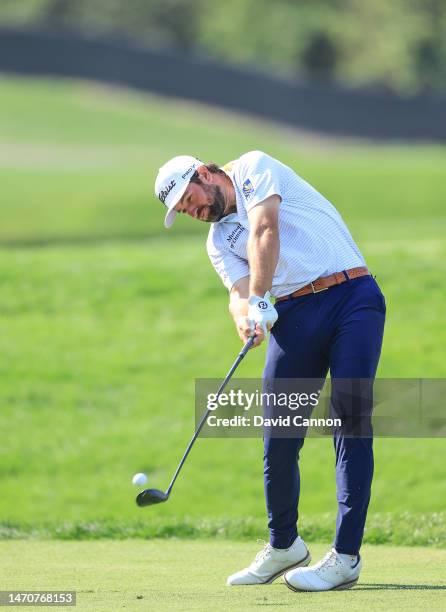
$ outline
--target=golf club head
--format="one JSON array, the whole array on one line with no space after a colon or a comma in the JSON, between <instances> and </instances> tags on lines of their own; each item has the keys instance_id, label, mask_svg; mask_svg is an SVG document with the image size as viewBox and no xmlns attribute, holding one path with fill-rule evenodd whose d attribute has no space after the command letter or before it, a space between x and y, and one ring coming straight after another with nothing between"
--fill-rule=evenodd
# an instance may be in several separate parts
<instances>
[{"instance_id":1,"label":"golf club head","mask_svg":"<svg viewBox=\"0 0 446 612\"><path fill-rule=\"evenodd\" d=\"M165 502L169 496L165 492L155 489L146 489L137 495L136 501L137 505L141 507L153 505Z\"/></svg>"}]
</instances>

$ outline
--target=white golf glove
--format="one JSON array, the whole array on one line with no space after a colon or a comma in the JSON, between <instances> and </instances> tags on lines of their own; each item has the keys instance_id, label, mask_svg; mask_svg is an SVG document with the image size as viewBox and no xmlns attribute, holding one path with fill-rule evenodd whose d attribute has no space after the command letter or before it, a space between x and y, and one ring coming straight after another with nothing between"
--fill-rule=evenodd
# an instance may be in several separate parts
<instances>
[{"instance_id":1,"label":"white golf glove","mask_svg":"<svg viewBox=\"0 0 446 612\"><path fill-rule=\"evenodd\" d=\"M257 323L261 327L266 337L269 328L271 328L278 319L278 314L272 303L270 301L270 295L267 291L263 297L259 297L255 295L250 296L248 302L249 305L247 317L252 332L254 332Z\"/></svg>"}]
</instances>

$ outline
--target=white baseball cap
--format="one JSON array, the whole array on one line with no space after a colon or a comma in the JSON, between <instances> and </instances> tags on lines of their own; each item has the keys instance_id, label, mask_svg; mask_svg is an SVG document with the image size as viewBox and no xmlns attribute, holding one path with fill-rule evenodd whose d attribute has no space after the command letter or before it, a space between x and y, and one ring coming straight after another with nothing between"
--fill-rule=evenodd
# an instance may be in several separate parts
<instances>
[{"instance_id":1,"label":"white baseball cap","mask_svg":"<svg viewBox=\"0 0 446 612\"><path fill-rule=\"evenodd\" d=\"M155 194L168 209L164 221L164 225L167 229L171 227L177 214L174 208L179 201L186 190L191 178L198 167L205 164L196 157L185 155L180 155L171 159L159 169L155 184Z\"/></svg>"}]
</instances>

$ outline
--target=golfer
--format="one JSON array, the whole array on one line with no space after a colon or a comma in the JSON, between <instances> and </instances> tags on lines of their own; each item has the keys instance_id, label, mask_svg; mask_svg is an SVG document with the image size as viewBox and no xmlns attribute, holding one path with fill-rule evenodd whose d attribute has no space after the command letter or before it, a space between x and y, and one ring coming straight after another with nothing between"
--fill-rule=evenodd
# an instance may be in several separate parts
<instances>
[{"instance_id":1,"label":"golfer","mask_svg":"<svg viewBox=\"0 0 446 612\"><path fill-rule=\"evenodd\" d=\"M332 379L374 379L380 355L385 317L385 301L346 225L333 205L289 167L263 152L251 151L221 168L190 156L176 156L160 168L155 185L156 194L167 209L164 227L169 228L179 212L211 224L207 244L207 251L213 266L229 292L229 308L241 340L245 342L254 334L257 347L271 330L263 376L264 380L287 379L325 379L329 370ZM370 497L373 471L372 427L367 436L347 436L342 428L334 428L338 512L333 547L322 560L310 566L311 555L297 530L299 491L300 486L298 460L304 438L264 437L264 481L270 541L250 565L227 578L229 585L268 584L284 573L286 584L296 591L324 591L349 588L357 582L361 569L360 550ZM346 391L339 400L350 413L355 410L355 397Z\"/></svg>"}]
</instances>

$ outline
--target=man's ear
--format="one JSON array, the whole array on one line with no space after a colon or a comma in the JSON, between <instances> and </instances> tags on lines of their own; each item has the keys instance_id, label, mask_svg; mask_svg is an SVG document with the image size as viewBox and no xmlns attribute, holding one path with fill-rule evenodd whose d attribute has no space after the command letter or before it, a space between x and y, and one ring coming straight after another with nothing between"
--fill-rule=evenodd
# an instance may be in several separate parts
<instances>
[{"instance_id":1,"label":"man's ear","mask_svg":"<svg viewBox=\"0 0 446 612\"><path fill-rule=\"evenodd\" d=\"M213 181L213 176L212 174L205 165L204 165L197 167L197 171L199 175L201 180L207 183L212 183Z\"/></svg>"}]
</instances>

